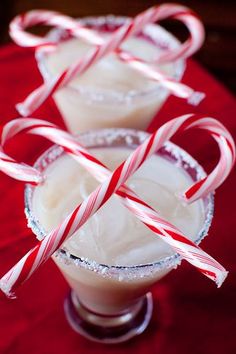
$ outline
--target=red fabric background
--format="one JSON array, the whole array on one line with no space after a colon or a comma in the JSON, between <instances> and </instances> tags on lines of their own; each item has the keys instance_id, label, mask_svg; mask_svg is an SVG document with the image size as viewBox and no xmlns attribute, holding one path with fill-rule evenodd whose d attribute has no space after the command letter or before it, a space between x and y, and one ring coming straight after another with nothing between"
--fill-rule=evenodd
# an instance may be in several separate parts
<instances>
[{"instance_id":1,"label":"red fabric background","mask_svg":"<svg viewBox=\"0 0 236 354\"><path fill-rule=\"evenodd\" d=\"M52 262L48 262L20 289L16 300L9 300L1 292L0 297L0 353L9 354L45 354L64 353L69 354L78 353L82 354L97 353L116 353L201 354L236 354L235 332L236 324L236 309L235 302L236 288L235 277L236 273L235 256L236 241L235 236L235 169L224 185L217 191L215 215L210 234L202 243L202 247L223 264L230 272L225 284L219 289L210 281L184 262L181 267L162 280L154 289L155 308L151 324L144 334L127 343L110 347L90 342L73 332L65 320L62 304L68 287ZM182 100L171 97L149 127L150 131L164 122L183 113L196 112L207 113L221 120L236 138L236 103L230 93L218 83L205 71L194 62L189 61L183 81L196 89L207 93L207 98L197 107L191 107ZM23 210L23 183L15 181L0 173L0 227L1 231L0 244L0 277L35 243L30 230L26 226ZM13 105L21 100L40 83L41 79L34 60L33 52L12 45L0 48L0 111L1 123L18 116ZM218 150L207 136L199 132L189 133L175 140L198 158L207 169L211 168L217 160ZM44 139L25 136L8 145L8 152L20 160L30 163L49 145ZM50 120L63 126L60 115L51 99L33 116Z\"/></svg>"}]
</instances>

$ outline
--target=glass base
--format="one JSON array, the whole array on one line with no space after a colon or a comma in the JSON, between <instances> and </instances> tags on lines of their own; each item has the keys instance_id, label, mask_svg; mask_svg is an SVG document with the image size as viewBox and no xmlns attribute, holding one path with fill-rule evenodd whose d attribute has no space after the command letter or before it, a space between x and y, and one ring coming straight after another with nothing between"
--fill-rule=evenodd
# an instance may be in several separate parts
<instances>
[{"instance_id":1,"label":"glass base","mask_svg":"<svg viewBox=\"0 0 236 354\"><path fill-rule=\"evenodd\" d=\"M140 299L137 303L121 314L111 315L103 315L91 311L83 305L82 305L77 296L72 290L69 294L64 303L64 309L66 317L70 325L76 332L93 341L112 344L124 342L142 333L147 327L151 319L153 307L153 301L151 293L148 293Z\"/></svg>"}]
</instances>

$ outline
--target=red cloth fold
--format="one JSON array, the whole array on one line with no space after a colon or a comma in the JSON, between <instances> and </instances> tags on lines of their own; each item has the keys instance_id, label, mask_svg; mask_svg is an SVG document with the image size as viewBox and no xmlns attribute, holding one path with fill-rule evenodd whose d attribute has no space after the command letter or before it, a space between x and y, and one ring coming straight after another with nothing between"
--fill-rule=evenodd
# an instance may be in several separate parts
<instances>
[{"instance_id":1,"label":"red cloth fold","mask_svg":"<svg viewBox=\"0 0 236 354\"><path fill-rule=\"evenodd\" d=\"M216 204L214 221L209 235L202 243L203 248L222 263L230 272L226 281L220 289L190 266L184 262L178 270L174 271L155 286L153 291L155 304L153 318L151 324L144 334L127 343L114 346L107 346L90 342L74 332L67 323L64 316L62 303L68 287L52 261L48 261L31 279L19 289L17 300L9 300L1 292L0 297L0 353L7 354L48 354L61 353L72 354L107 353L123 353L206 354L236 354L235 330L236 326L236 308L235 304L236 286L235 277L236 273L235 256L236 243L235 232L235 169L226 182L216 193ZM166 103L161 111L155 118L149 128L151 132L164 122L181 114L195 112L206 113L221 120L236 138L236 103L232 95L203 69L193 61L188 61L187 68L183 81L198 91L204 91L208 97L197 107L190 106L182 100L172 96ZM0 277L36 242L27 226L23 210L23 200L24 184L13 180L0 173L0 225L1 229L0 248ZM13 45L0 48L0 114L2 123L19 116L13 106L22 100L42 81L35 62L33 51L19 48ZM198 131L184 134L184 136L176 137L175 141L192 153L208 170L212 168L218 157L217 147L206 134ZM7 151L20 160L30 163L50 144L41 138L23 136L8 144ZM48 99L46 103L35 113L34 117L46 119L64 126L59 113L52 99Z\"/></svg>"}]
</instances>

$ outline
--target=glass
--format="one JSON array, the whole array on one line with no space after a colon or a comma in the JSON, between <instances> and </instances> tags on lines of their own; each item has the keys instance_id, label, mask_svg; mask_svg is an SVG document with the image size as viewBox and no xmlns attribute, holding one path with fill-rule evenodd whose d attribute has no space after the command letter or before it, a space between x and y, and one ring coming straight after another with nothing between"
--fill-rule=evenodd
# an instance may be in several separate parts
<instances>
[{"instance_id":1,"label":"glass","mask_svg":"<svg viewBox=\"0 0 236 354\"><path fill-rule=\"evenodd\" d=\"M103 264L99 264L92 260L79 258L71 253L63 246L52 256L55 262L68 282L72 289L65 301L64 307L66 316L73 329L89 339L106 343L116 343L125 341L143 332L150 321L152 314L153 302L150 290L153 285L181 263L181 258L177 253L153 263L131 266L110 266ZM78 141L88 148L108 147L127 147L133 149L147 138L148 133L129 129L105 129L86 133L78 135ZM185 171L194 182L204 177L205 173L201 166L185 151L171 142L167 142L159 151L158 154ZM32 210L32 200L35 186L27 184L25 192L25 210L28 221L28 225L40 240L45 235L45 231L40 224ZM202 228L194 241L198 244L207 235L213 216L213 195L211 194L203 199L204 221ZM62 147L54 146L41 155L34 166L42 172L54 161L64 154Z\"/></svg>"},{"instance_id":2,"label":"glass","mask_svg":"<svg viewBox=\"0 0 236 354\"><path fill-rule=\"evenodd\" d=\"M123 91L123 85L120 90L114 89L104 89L103 84L98 88L84 86L78 82L73 81L66 87L61 89L55 93L53 97L69 131L73 133L78 133L93 129L109 128L116 127L140 129L145 130L151 121L155 114L159 111L169 95L169 91L158 83L154 83L149 88L146 83L151 81L145 81L142 89L136 85L135 78L131 77L130 81L135 82L132 89L127 92ZM176 48L179 44L178 40L164 29L161 26L150 24L140 33L136 36L152 44L159 50L163 51L169 49ZM110 15L103 17L89 17L79 20L84 24L90 28L111 33L127 21L127 17L115 17ZM49 53L46 54L39 51L36 55L39 69L45 81L52 78L53 76L49 69L47 60ZM178 81L182 78L185 68L185 61L181 59L171 64L171 74L169 75ZM51 41L65 41L70 39L68 32L60 29L55 29L48 34ZM130 74L125 71L120 81L124 85L123 81L126 80L126 76ZM97 72L99 76L99 67ZM123 66L128 64L122 64Z\"/></svg>"}]
</instances>

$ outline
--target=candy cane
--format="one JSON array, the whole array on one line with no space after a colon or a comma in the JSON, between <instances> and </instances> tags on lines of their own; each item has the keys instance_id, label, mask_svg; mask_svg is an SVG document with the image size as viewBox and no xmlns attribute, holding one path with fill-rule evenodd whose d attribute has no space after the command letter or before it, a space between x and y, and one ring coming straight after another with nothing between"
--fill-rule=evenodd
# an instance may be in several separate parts
<instances>
[{"instance_id":1,"label":"candy cane","mask_svg":"<svg viewBox=\"0 0 236 354\"><path fill-rule=\"evenodd\" d=\"M21 180L27 182L31 182L37 184L43 181L43 177L39 171L27 165L22 163L18 163L12 158L11 157L4 153L4 152L1 147L0 150L0 170L6 174L16 179Z\"/></svg>"},{"instance_id":2,"label":"candy cane","mask_svg":"<svg viewBox=\"0 0 236 354\"><path fill-rule=\"evenodd\" d=\"M232 138L226 129L218 122L214 119L191 115L186 115L168 122L163 126L132 153L128 159L116 169L108 179L100 186L77 208L72 212L58 228L53 231L31 251L14 267L5 275L1 281L1 286L4 291L7 292L28 278L40 264L47 260L50 256L63 242L66 238L71 236L113 193L118 192L119 188L123 183L144 161L147 158L162 146L164 142L172 136L175 132L194 127L205 129L211 133L218 143L221 151L221 155L225 154L224 158L221 157L217 166L201 185L194 184L196 194L198 189L204 196L203 185L207 186L208 193L210 184L215 183L215 189L219 184L219 179L221 179L221 184L226 175L218 172L218 180L211 178L211 175L216 175L215 171L220 171L219 165L223 164L221 167L225 169L227 164L227 174L235 159L235 147ZM227 273L221 265L186 238L173 226L159 217L157 213L145 203L138 200L135 194L124 186L122 186L120 197L125 198L125 205L151 229L165 240L187 260L198 268L203 274L216 281L220 287ZM40 126L40 120L35 120L31 122L27 119L21 119L21 125L17 124L18 120L9 123L3 133L3 143L7 139L22 131L28 132L45 136L54 141L60 141L60 145L65 147L66 151L91 161L94 166L94 173L96 173L95 169L100 168L100 171L106 167L89 155L85 156L86 151L82 150L74 140L67 134L63 132L60 133L55 126L49 127L44 125ZM184 193L187 199L193 197L193 193L189 198L188 193ZM210 183L205 183L210 179ZM105 173L107 176L107 169Z\"/></svg>"},{"instance_id":3,"label":"candy cane","mask_svg":"<svg viewBox=\"0 0 236 354\"><path fill-rule=\"evenodd\" d=\"M127 22L133 23L129 34L131 36L136 34L144 28L148 23L152 23L169 18L178 20L184 23L190 32L190 37L182 44L176 48L167 50L153 61L152 64L161 62L172 61L182 58L187 58L196 52L201 46L204 40L204 28L201 22L195 13L187 7L176 4L163 4L161 5L152 7L136 16L133 20L127 18ZM104 44L104 39L98 35L95 31L85 27L79 22L68 16L53 11L39 10L33 10L17 16L11 21L9 28L9 33L11 37L18 45L26 47L41 47L45 45L56 46L56 43L48 40L48 38L36 36L27 32L24 30L35 25L42 24L62 28L69 31L71 35L85 40L94 45L100 45Z\"/></svg>"},{"instance_id":4,"label":"candy cane","mask_svg":"<svg viewBox=\"0 0 236 354\"><path fill-rule=\"evenodd\" d=\"M81 38L98 47L82 59L72 65L56 78L45 83L29 95L24 102L17 105L17 109L23 116L27 116L35 110L51 95L57 90L67 85L76 75L84 73L89 67L109 53L114 51L120 59L124 61L134 69L140 72L149 78L160 83L167 88L178 97L187 98L192 102L197 101L192 98L196 98L196 94L192 89L185 85L177 82L160 71L121 49L119 47L124 40L140 31L146 24L167 18L172 18L180 20L186 25L190 32L190 38L176 49L168 50L151 63L160 63L188 57L200 47L204 39L204 30L202 24L192 12L187 8L179 5L169 4L153 7L137 16L123 25L124 33L121 28L114 32L107 42L93 31L85 28L79 23L68 17L54 12L38 10L31 11L23 15L17 16L10 25L10 34L15 42L24 46L35 46L42 50L48 50L55 47L56 43L51 42L46 39L24 32L25 28L39 23L43 23L48 25L59 26L70 31L71 35ZM199 96L199 92L197 102L204 98L204 93Z\"/></svg>"}]
</instances>

